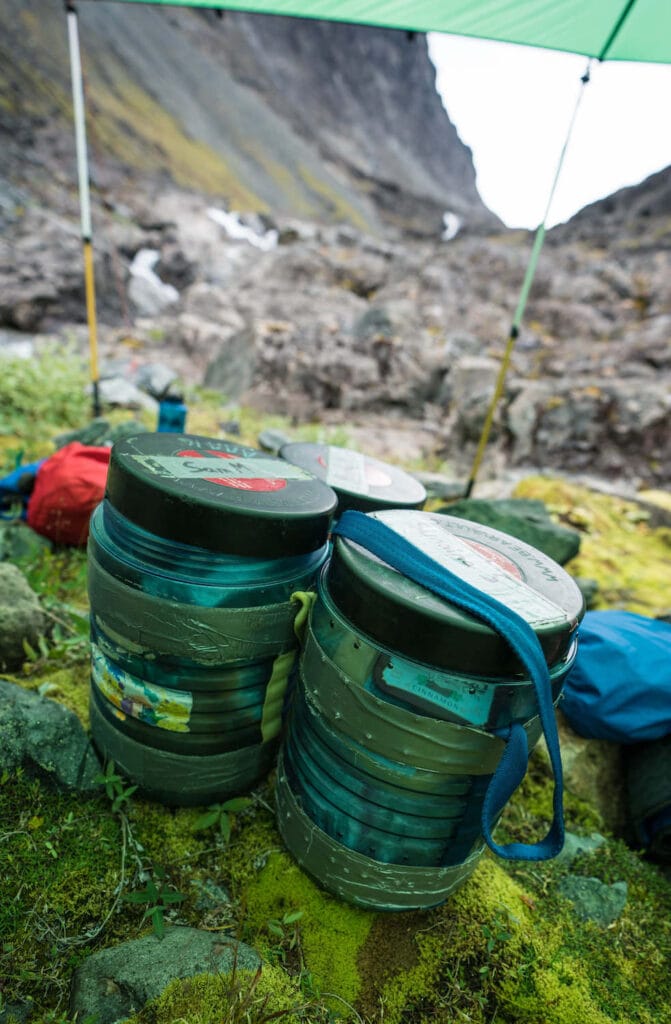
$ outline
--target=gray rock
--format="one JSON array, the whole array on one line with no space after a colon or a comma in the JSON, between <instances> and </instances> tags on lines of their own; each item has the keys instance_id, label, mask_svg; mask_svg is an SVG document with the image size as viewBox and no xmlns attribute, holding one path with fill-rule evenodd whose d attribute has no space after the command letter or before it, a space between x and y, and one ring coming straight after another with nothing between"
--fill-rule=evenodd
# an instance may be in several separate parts
<instances>
[{"instance_id":1,"label":"gray rock","mask_svg":"<svg viewBox=\"0 0 671 1024\"><path fill-rule=\"evenodd\" d=\"M626 904L628 891L627 883L623 881L608 885L595 878L568 875L559 882L559 893L573 903L575 915L583 921L592 921L600 927L606 928L619 918Z\"/></svg>"},{"instance_id":2,"label":"gray rock","mask_svg":"<svg viewBox=\"0 0 671 1024\"><path fill-rule=\"evenodd\" d=\"M251 947L218 934L185 927L169 927L163 940L151 935L92 954L75 972L71 989L70 1014L78 1013L82 1019L89 1015L96 1015L97 1024L108 1024L125 1019L142 1008L147 1002L158 997L172 980L202 973L227 973L236 961L238 968L256 970L262 961Z\"/></svg>"},{"instance_id":3,"label":"gray rock","mask_svg":"<svg viewBox=\"0 0 671 1024\"><path fill-rule=\"evenodd\" d=\"M580 836L567 830L565 834L565 839L564 846L561 852L555 859L555 863L561 863L569 865L581 854L591 854L601 847L606 841L605 837L596 831L587 836Z\"/></svg>"},{"instance_id":4,"label":"gray rock","mask_svg":"<svg viewBox=\"0 0 671 1024\"><path fill-rule=\"evenodd\" d=\"M583 596L585 606L588 610L593 607L599 591L599 585L597 581L593 579L585 577L573 577Z\"/></svg>"},{"instance_id":5,"label":"gray rock","mask_svg":"<svg viewBox=\"0 0 671 1024\"><path fill-rule=\"evenodd\" d=\"M17 359L31 359L35 352L35 345L31 337L27 338L21 331L0 330L0 358Z\"/></svg>"},{"instance_id":6,"label":"gray rock","mask_svg":"<svg viewBox=\"0 0 671 1024\"><path fill-rule=\"evenodd\" d=\"M26 1024L32 1014L34 1006L32 1002L13 1003L4 1003L0 1009L0 1024Z\"/></svg>"},{"instance_id":7,"label":"gray rock","mask_svg":"<svg viewBox=\"0 0 671 1024\"><path fill-rule=\"evenodd\" d=\"M451 398L454 408L455 415L456 437L462 441L478 441L494 391L499 371L499 362L489 358L464 356L456 362L449 375ZM495 431L499 418L500 408L494 422Z\"/></svg>"},{"instance_id":8,"label":"gray rock","mask_svg":"<svg viewBox=\"0 0 671 1024\"><path fill-rule=\"evenodd\" d=\"M385 309L380 307L370 307L354 324L352 328L353 335L359 341L369 341L377 337L392 338L396 332L390 316Z\"/></svg>"},{"instance_id":9,"label":"gray rock","mask_svg":"<svg viewBox=\"0 0 671 1024\"><path fill-rule=\"evenodd\" d=\"M13 769L20 766L48 776L61 786L83 792L93 792L100 789L94 778L101 769L96 754L77 716L58 703L6 681L0 680L0 769Z\"/></svg>"},{"instance_id":10,"label":"gray rock","mask_svg":"<svg viewBox=\"0 0 671 1024\"><path fill-rule=\"evenodd\" d=\"M276 455L283 446L290 443L291 439L280 430L268 429L260 433L257 440L259 447L266 451Z\"/></svg>"},{"instance_id":11,"label":"gray rock","mask_svg":"<svg viewBox=\"0 0 671 1024\"><path fill-rule=\"evenodd\" d=\"M28 563L35 560L44 552L53 549L50 541L33 530L22 520L4 521L0 520L0 562L5 561L16 563Z\"/></svg>"},{"instance_id":12,"label":"gray rock","mask_svg":"<svg viewBox=\"0 0 671 1024\"><path fill-rule=\"evenodd\" d=\"M219 885L213 880L208 878L204 881L196 880L192 883L198 892L198 897L195 905L197 910L204 911L214 911L231 904L231 893L224 887Z\"/></svg>"},{"instance_id":13,"label":"gray rock","mask_svg":"<svg viewBox=\"0 0 671 1024\"><path fill-rule=\"evenodd\" d=\"M0 565L0 668L5 670L17 668L25 661L26 656L23 644L24 639L33 646L46 628L46 620L38 599L21 572L14 565L3 561Z\"/></svg>"},{"instance_id":14,"label":"gray rock","mask_svg":"<svg viewBox=\"0 0 671 1024\"><path fill-rule=\"evenodd\" d=\"M424 472L416 472L412 474L425 488L428 497L443 500L450 500L457 499L463 496L466 484L464 480L454 480L436 473Z\"/></svg>"},{"instance_id":15,"label":"gray rock","mask_svg":"<svg viewBox=\"0 0 671 1024\"><path fill-rule=\"evenodd\" d=\"M255 359L255 333L251 327L246 327L242 330L234 333L221 342L217 356L207 367L203 383L205 387L220 391L227 399L236 399L251 385Z\"/></svg>"},{"instance_id":16,"label":"gray rock","mask_svg":"<svg viewBox=\"0 0 671 1024\"><path fill-rule=\"evenodd\" d=\"M148 363L140 366L136 372L134 382L137 386L157 399L167 391L178 376L173 369L161 363Z\"/></svg>"},{"instance_id":17,"label":"gray rock","mask_svg":"<svg viewBox=\"0 0 671 1024\"><path fill-rule=\"evenodd\" d=\"M102 405L119 406L132 409L143 409L156 414L158 410L158 402L124 377L115 377L99 381L99 393Z\"/></svg>"}]
</instances>

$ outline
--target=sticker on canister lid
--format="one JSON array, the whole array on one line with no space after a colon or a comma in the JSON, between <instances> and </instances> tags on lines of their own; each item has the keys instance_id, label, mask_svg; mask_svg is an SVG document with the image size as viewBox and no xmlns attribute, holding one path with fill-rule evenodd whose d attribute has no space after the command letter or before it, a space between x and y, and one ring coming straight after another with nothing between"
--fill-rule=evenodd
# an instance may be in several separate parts
<instances>
[{"instance_id":1,"label":"sticker on canister lid","mask_svg":"<svg viewBox=\"0 0 671 1024\"><path fill-rule=\"evenodd\" d=\"M422 507L426 499L426 491L421 483L401 468L378 460L368 455L346 448L318 443L305 443L298 442L285 445L280 450L280 457L313 473L334 489L339 498L339 514L348 509L367 512L382 509L400 508L413 509Z\"/></svg>"},{"instance_id":2,"label":"sticker on canister lid","mask_svg":"<svg viewBox=\"0 0 671 1024\"><path fill-rule=\"evenodd\" d=\"M365 456L357 452L329 445L326 457L326 482L336 490L343 489L357 491L364 495L368 494L370 489L366 475Z\"/></svg>"},{"instance_id":3,"label":"sticker on canister lid","mask_svg":"<svg viewBox=\"0 0 671 1024\"><path fill-rule=\"evenodd\" d=\"M394 514L393 523L387 523L394 531L461 579L500 602L523 618L532 628L551 627L566 622L568 618L566 611L553 601L528 585L522 578L519 568L494 549L489 549L481 543L475 544L454 535L432 517L418 516L400 511ZM372 514L384 522L384 515Z\"/></svg>"},{"instance_id":4,"label":"sticker on canister lid","mask_svg":"<svg viewBox=\"0 0 671 1024\"><path fill-rule=\"evenodd\" d=\"M183 451L174 456L156 456L134 455L133 459L154 475L176 481L191 479L203 480L231 488L258 492L280 490L286 487L289 480L313 480L312 474L290 464L278 466L278 460L271 458L252 458L212 453L195 453L191 451Z\"/></svg>"},{"instance_id":5,"label":"sticker on canister lid","mask_svg":"<svg viewBox=\"0 0 671 1024\"><path fill-rule=\"evenodd\" d=\"M337 498L328 485L304 468L292 465L263 451L221 440L191 435L159 433L128 436L115 444L112 450L106 496L114 508L133 523L160 537L232 555L280 558L310 553L325 546Z\"/></svg>"}]
</instances>

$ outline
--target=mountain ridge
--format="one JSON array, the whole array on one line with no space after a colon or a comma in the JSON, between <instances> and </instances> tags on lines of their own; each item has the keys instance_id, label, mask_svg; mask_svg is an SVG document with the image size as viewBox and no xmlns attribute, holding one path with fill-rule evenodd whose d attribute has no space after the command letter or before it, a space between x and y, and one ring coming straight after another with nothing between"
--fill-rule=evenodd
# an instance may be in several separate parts
<instances>
[{"instance_id":1,"label":"mountain ridge","mask_svg":"<svg viewBox=\"0 0 671 1024\"><path fill-rule=\"evenodd\" d=\"M89 138L94 179L127 174L168 177L178 185L221 196L229 207L335 222L344 220L375 234L397 231L426 236L440 232L444 210L456 212L463 224L476 230L500 228L500 221L485 207L477 192L471 152L460 140L440 101L425 38L395 31L228 12L220 21L212 12L115 5L97 1L79 4L80 37L86 89ZM46 0L27 7L19 0L4 0L6 30L0 45L1 78L7 98L2 115L5 136L11 136L19 123L39 129L58 123L66 135L71 106L65 17ZM11 176L7 157L0 156L0 173ZM72 166L72 156L58 154Z\"/></svg>"}]
</instances>

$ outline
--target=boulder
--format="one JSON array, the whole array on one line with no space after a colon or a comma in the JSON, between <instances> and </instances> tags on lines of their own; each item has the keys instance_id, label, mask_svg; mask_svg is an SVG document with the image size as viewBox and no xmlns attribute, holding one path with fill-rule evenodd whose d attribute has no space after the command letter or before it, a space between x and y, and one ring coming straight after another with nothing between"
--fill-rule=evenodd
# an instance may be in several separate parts
<instances>
[{"instance_id":1,"label":"boulder","mask_svg":"<svg viewBox=\"0 0 671 1024\"><path fill-rule=\"evenodd\" d=\"M20 562L25 563L32 561L39 557L45 552L53 549L50 541L33 530L21 519L5 521L0 520L0 562L6 561L14 563Z\"/></svg>"},{"instance_id":2,"label":"boulder","mask_svg":"<svg viewBox=\"0 0 671 1024\"><path fill-rule=\"evenodd\" d=\"M621 881L608 885L596 878L576 876L568 874L559 883L559 894L574 904L574 912L580 920L593 922L602 928L606 928L619 918L626 904L628 889L626 882Z\"/></svg>"},{"instance_id":3,"label":"boulder","mask_svg":"<svg viewBox=\"0 0 671 1024\"><path fill-rule=\"evenodd\" d=\"M95 777L101 769L94 750L78 718L61 704L7 681L0 680L0 769L11 770L20 766L48 777L65 788L90 793L100 789Z\"/></svg>"},{"instance_id":4,"label":"boulder","mask_svg":"<svg viewBox=\"0 0 671 1024\"><path fill-rule=\"evenodd\" d=\"M255 332L248 326L241 330L230 334L220 342L218 354L208 366L202 384L207 388L219 391L230 400L238 399L250 385L252 381L255 358Z\"/></svg>"},{"instance_id":5,"label":"boulder","mask_svg":"<svg viewBox=\"0 0 671 1024\"><path fill-rule=\"evenodd\" d=\"M14 565L3 561L0 565L0 670L9 670L17 668L26 660L24 641L34 646L47 627L47 621L36 594L32 590L22 573Z\"/></svg>"},{"instance_id":6,"label":"boulder","mask_svg":"<svg viewBox=\"0 0 671 1024\"><path fill-rule=\"evenodd\" d=\"M236 966L241 969L256 970L261 963L259 956L252 948L229 937L188 927L169 927L162 940L150 935L93 953L76 971L71 985L70 1014L79 1014L78 1020L93 1016L98 1024L111 1024L125 1019L159 996L171 981L205 973L228 973Z\"/></svg>"},{"instance_id":7,"label":"boulder","mask_svg":"<svg viewBox=\"0 0 671 1024\"><path fill-rule=\"evenodd\" d=\"M606 829L617 834L623 833L627 816L626 808L625 777L622 748L617 744L606 741L587 739L579 736L571 728L560 711L557 716L565 787L567 791L582 799L599 813Z\"/></svg>"}]
</instances>

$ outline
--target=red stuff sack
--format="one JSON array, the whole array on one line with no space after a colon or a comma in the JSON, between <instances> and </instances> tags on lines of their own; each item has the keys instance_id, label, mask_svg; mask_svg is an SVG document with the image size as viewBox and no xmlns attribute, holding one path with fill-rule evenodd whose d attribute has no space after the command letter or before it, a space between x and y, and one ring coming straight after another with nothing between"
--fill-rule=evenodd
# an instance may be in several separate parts
<instances>
[{"instance_id":1,"label":"red stuff sack","mask_svg":"<svg viewBox=\"0 0 671 1024\"><path fill-rule=\"evenodd\" d=\"M28 505L27 523L33 530L60 544L85 545L88 536L89 519L96 506L102 501L105 489L111 448L88 446L73 441L44 461L39 469Z\"/></svg>"}]
</instances>

